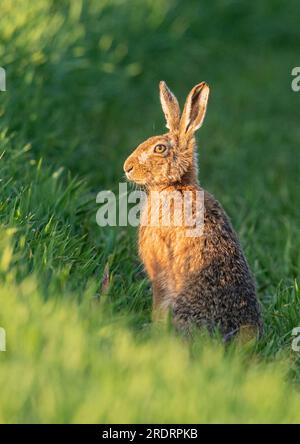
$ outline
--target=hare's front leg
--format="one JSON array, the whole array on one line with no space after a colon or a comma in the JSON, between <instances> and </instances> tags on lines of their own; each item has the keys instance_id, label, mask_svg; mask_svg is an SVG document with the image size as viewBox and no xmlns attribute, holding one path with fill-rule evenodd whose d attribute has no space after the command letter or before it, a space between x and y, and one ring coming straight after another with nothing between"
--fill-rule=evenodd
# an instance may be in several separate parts
<instances>
[{"instance_id":1,"label":"hare's front leg","mask_svg":"<svg viewBox=\"0 0 300 444\"><path fill-rule=\"evenodd\" d=\"M152 320L156 322L164 322L167 320L168 316L168 310L166 298L165 291L163 287L159 281L153 281L152 284L153 297L152 306Z\"/></svg>"}]
</instances>

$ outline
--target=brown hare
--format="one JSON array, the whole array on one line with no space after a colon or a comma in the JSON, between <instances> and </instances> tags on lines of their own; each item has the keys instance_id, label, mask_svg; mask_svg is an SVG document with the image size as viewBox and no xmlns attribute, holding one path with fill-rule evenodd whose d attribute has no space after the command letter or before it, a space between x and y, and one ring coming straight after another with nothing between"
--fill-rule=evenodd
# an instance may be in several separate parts
<instances>
[{"instance_id":1,"label":"brown hare","mask_svg":"<svg viewBox=\"0 0 300 444\"><path fill-rule=\"evenodd\" d=\"M201 126L205 116L209 94L209 86L204 82L195 86L188 95L182 115L176 98L163 80L160 84L160 100L169 131L165 134L152 137L138 146L125 162L124 170L128 179L144 187L148 196L143 212L142 222L139 228L139 252L153 287L153 319L161 319L171 311L174 324L178 329L189 333L193 327L204 327L210 331L219 330L226 341L243 330L260 334L263 329L259 304L257 300L254 281L237 237L225 212L216 199L200 187L198 179L197 151L195 133ZM150 197L163 192L165 197L174 192L178 195L189 193L192 197L190 204L194 217L200 217L200 213L195 206L196 195L203 193L203 224L201 234L197 236L186 236L186 225L162 224L162 217L160 212L157 224L143 223L149 220L149 213L158 202ZM175 202L172 207L175 212Z\"/></svg>"}]
</instances>

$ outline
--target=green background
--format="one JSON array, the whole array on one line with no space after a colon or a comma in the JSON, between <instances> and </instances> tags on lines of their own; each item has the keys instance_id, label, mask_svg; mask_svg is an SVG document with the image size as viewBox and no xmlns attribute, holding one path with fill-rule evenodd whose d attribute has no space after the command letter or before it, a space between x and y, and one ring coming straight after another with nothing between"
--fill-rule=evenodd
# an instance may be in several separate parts
<instances>
[{"instance_id":1,"label":"green background","mask_svg":"<svg viewBox=\"0 0 300 444\"><path fill-rule=\"evenodd\" d=\"M300 130L299 119L300 94L291 90L291 69L299 64L300 29L299 24L300 5L298 1L178 0L42 0L37 2L2 0L0 26L0 65L7 70L7 92L0 92L0 325L7 333L7 351L0 354L0 422L300 422L300 354L292 351L292 328L300 326L299 153ZM119 182L124 180L122 165L129 153L144 139L165 130L158 95L158 82L164 78L182 104L191 87L204 79L211 85L211 94L206 121L199 135L200 183L221 201L236 228L256 278L266 327L265 337L258 343L242 347L235 343L225 351L219 338L207 338L203 333L190 345L169 330L159 329L151 324L151 292L136 253L136 230L131 228L99 228L95 221L97 192L107 189L117 191ZM109 268L109 286L103 287L102 280Z\"/></svg>"}]
</instances>

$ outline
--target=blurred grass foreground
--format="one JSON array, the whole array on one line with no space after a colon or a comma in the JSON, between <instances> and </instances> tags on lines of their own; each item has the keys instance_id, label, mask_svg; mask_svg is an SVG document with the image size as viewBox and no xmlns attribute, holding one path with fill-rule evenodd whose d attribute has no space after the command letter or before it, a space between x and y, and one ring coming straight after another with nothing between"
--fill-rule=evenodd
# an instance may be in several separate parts
<instances>
[{"instance_id":1,"label":"blurred grass foreground","mask_svg":"<svg viewBox=\"0 0 300 444\"><path fill-rule=\"evenodd\" d=\"M0 327L6 330L6 352L0 352L0 423L142 422L178 423L251 422L300 423L300 354L292 350L292 330L300 325L299 154L299 95L291 90L291 70L299 61L299 2L217 0L213 1L139 0L42 0L38 2L1 0L0 64L6 71L6 91L0 92ZM171 332L157 330L150 322L151 291L137 258L135 230L125 227L100 229L95 222L97 192L106 189L115 190L122 179L122 164L129 152L144 138L165 130L158 98L158 82L164 78L182 101L192 86L203 80L210 82L212 93L206 121L199 138L200 180L224 205L238 231L256 278L266 326L265 336L260 342L243 348L234 344L226 350L217 338L211 339L202 334L191 345ZM109 272L109 283L103 288L103 271Z\"/></svg>"}]
</instances>

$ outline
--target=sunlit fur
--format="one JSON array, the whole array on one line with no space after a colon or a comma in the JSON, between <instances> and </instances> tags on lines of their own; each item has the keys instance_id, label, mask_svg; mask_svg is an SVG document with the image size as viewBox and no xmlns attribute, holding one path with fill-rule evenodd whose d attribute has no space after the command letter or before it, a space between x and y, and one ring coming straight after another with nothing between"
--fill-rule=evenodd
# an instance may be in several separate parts
<instances>
[{"instance_id":1,"label":"sunlit fur","mask_svg":"<svg viewBox=\"0 0 300 444\"><path fill-rule=\"evenodd\" d=\"M186 332L195 326L204 327L211 331L218 328L226 341L242 331L254 334L263 332L259 305L257 301L254 281L236 235L224 210L213 196L204 191L204 227L202 235L198 237L186 237L184 226L165 226L161 223L157 226L145 225L141 224L139 230L139 253L152 284L153 292L153 319L164 319L170 309L176 327ZM198 182L197 153L195 134L204 121L209 93L209 87L203 82L195 86L188 96L181 116L177 99L164 82L160 82L160 99L169 132L160 136L154 136L139 145L124 163L124 170L128 179L145 187L148 193L148 200L143 212L143 217L151 211L153 203L151 197L156 190L170 193L175 191L182 194L186 191L192 192L192 206L198 191L203 191ZM165 145L168 149L162 154L155 153L155 147L159 144Z\"/></svg>"}]
</instances>

